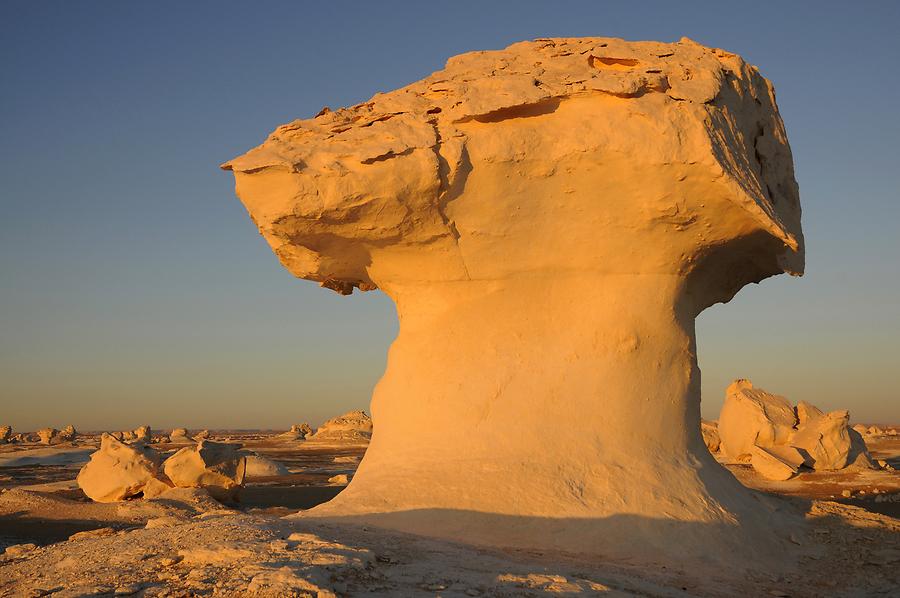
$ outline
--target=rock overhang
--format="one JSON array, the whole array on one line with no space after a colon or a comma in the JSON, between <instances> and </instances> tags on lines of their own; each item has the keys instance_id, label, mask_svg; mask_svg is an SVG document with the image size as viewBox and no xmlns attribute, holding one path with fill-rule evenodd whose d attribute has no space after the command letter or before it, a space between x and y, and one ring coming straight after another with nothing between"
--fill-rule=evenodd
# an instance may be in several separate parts
<instances>
[{"instance_id":1,"label":"rock overhang","mask_svg":"<svg viewBox=\"0 0 900 598\"><path fill-rule=\"evenodd\" d=\"M760 229L772 255L743 284L783 271L802 273L803 253L799 200L787 142L770 83L740 57L684 39L676 43L630 42L611 38L542 39L514 44L503 50L467 53L450 59L445 69L399 90L373 96L370 101L279 126L262 145L222 165L235 173L239 195L284 265L296 275L345 293L410 278L395 268L379 268L378 255L391 252L393 261L434 281L472 278L478 264L496 259L495 251L479 256L479 240L510 234L515 210L528 218L528 210L464 191L471 176L522 177L533 197L541 179L552 181L552 190L538 199L554 201L573 214L563 235L557 229L533 240L535 246L590 233L591 221L578 213L593 210L598 226L611 224L612 197L631 187L631 208L650 201L650 214L621 212L623 230L660 227L662 233L690 230L665 259L643 265L647 271L682 269L735 238L753 237ZM587 258L584 264L530 263L531 254L501 256L501 262L531 274L545 267L591 269L590 264L614 264L616 251L648 256L646 239L639 234L624 247L619 243ZM703 220L705 204L724 201L741 208L730 216L738 220L721 239L716 236L717 217ZM410 257L426 246L432 255L421 264ZM568 183L564 169L582 182L582 189ZM538 222L521 228L522 235L534 234ZM514 273L488 271L474 276L495 277ZM517 132L496 134L513 121ZM498 218L489 208L490 203L507 217ZM576 205L579 195L594 205ZM564 244L551 253L564 255Z\"/></svg>"}]
</instances>

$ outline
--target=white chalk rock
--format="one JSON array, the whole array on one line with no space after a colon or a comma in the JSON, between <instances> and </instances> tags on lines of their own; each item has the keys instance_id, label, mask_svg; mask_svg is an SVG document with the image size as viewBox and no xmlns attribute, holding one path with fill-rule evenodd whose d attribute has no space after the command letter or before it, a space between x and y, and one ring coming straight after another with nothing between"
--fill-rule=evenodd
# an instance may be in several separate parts
<instances>
[{"instance_id":1,"label":"white chalk rock","mask_svg":"<svg viewBox=\"0 0 900 598\"><path fill-rule=\"evenodd\" d=\"M315 433L309 424L305 422L301 424L294 424L289 431L283 433L278 435L278 438L288 440L303 440Z\"/></svg>"},{"instance_id":2,"label":"white chalk rock","mask_svg":"<svg viewBox=\"0 0 900 598\"><path fill-rule=\"evenodd\" d=\"M368 442L371 438L373 428L371 419L365 411L356 410L328 420L312 435L306 439L313 442L334 442L363 443Z\"/></svg>"},{"instance_id":3,"label":"white chalk rock","mask_svg":"<svg viewBox=\"0 0 900 598\"><path fill-rule=\"evenodd\" d=\"M203 430L193 435L195 436L192 437L196 440L202 440L209 439L210 437L210 432L207 430Z\"/></svg>"},{"instance_id":4,"label":"white chalk rock","mask_svg":"<svg viewBox=\"0 0 900 598\"><path fill-rule=\"evenodd\" d=\"M39 438L39 443L47 445L56 444L60 442L59 435L59 430L52 428L43 428L36 432Z\"/></svg>"},{"instance_id":5,"label":"white chalk rock","mask_svg":"<svg viewBox=\"0 0 900 598\"><path fill-rule=\"evenodd\" d=\"M735 380L726 391L726 398L719 417L718 426L722 452L731 459L745 460L752 455L754 445L766 448L778 445L786 445L792 436L796 417L791 404L783 397L755 388L749 380Z\"/></svg>"},{"instance_id":6,"label":"white chalk rock","mask_svg":"<svg viewBox=\"0 0 900 598\"><path fill-rule=\"evenodd\" d=\"M196 441L189 436L187 430L183 428L177 428L173 429L169 435L169 443L193 443Z\"/></svg>"},{"instance_id":7,"label":"white chalk rock","mask_svg":"<svg viewBox=\"0 0 900 598\"><path fill-rule=\"evenodd\" d=\"M0 426L0 444L5 444L11 441L12 435L12 430L11 426Z\"/></svg>"},{"instance_id":8,"label":"white chalk rock","mask_svg":"<svg viewBox=\"0 0 900 598\"><path fill-rule=\"evenodd\" d=\"M246 474L246 457L240 452L241 446L237 444L223 443L202 440L195 446L182 448L163 463L163 470L168 479L177 487L186 488L204 488L215 498L221 500L233 500L242 485Z\"/></svg>"},{"instance_id":9,"label":"white chalk rock","mask_svg":"<svg viewBox=\"0 0 900 598\"><path fill-rule=\"evenodd\" d=\"M704 420L701 420L701 431L704 442L708 450L712 453L716 453L719 451L721 442L718 430L717 422Z\"/></svg>"},{"instance_id":10,"label":"white chalk rock","mask_svg":"<svg viewBox=\"0 0 900 598\"><path fill-rule=\"evenodd\" d=\"M267 458L254 454L246 455L246 464L245 475L246 479L287 475L291 472L282 464Z\"/></svg>"},{"instance_id":11,"label":"white chalk rock","mask_svg":"<svg viewBox=\"0 0 900 598\"><path fill-rule=\"evenodd\" d=\"M87 496L97 502L115 502L141 495L149 497L157 494L163 489L170 487L159 479L160 473L160 457L154 450L141 444L126 445L109 434L104 433L101 438L100 448L92 454L90 460L80 471L77 477L77 483Z\"/></svg>"},{"instance_id":12,"label":"white chalk rock","mask_svg":"<svg viewBox=\"0 0 900 598\"><path fill-rule=\"evenodd\" d=\"M790 151L770 83L738 56L685 39L673 44L586 38L528 40L501 50L459 55L427 78L356 105L280 126L258 147L222 166L234 173L237 193L282 264L293 274L343 294L379 288L396 303L400 327L371 403L375 429L366 455L346 491L303 516L347 516L393 528L504 546L540 547L644 560L714 558L738 565L775 558L769 512L711 457L701 438L694 318L710 305L729 301L745 284L804 268L799 198Z\"/></svg>"},{"instance_id":13,"label":"white chalk rock","mask_svg":"<svg viewBox=\"0 0 900 598\"><path fill-rule=\"evenodd\" d=\"M798 452L797 457L793 463L787 459L780 456L770 448L765 448L754 445L751 449L751 464L754 470L761 474L764 477L771 480L782 481L789 479L796 474L798 465L795 464L798 459L802 463L803 459Z\"/></svg>"},{"instance_id":14,"label":"white chalk rock","mask_svg":"<svg viewBox=\"0 0 900 598\"><path fill-rule=\"evenodd\" d=\"M141 442L149 445L152 441L152 432L150 427L145 425L146 426L141 426L132 431L133 441L136 442Z\"/></svg>"},{"instance_id":15,"label":"white chalk rock","mask_svg":"<svg viewBox=\"0 0 900 598\"><path fill-rule=\"evenodd\" d=\"M844 410L825 413L806 403L800 403L803 407L804 419L791 439L790 444L800 450L806 460L806 465L817 470L835 470L847 467L851 446L848 422L849 418L849 412ZM798 405L798 416L801 411Z\"/></svg>"}]
</instances>

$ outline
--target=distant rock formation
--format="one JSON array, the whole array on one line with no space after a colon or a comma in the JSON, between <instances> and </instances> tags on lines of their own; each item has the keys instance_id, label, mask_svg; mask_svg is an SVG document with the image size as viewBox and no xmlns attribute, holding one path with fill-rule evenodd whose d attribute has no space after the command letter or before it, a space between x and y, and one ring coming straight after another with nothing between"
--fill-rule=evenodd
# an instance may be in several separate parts
<instances>
[{"instance_id":1,"label":"distant rock formation","mask_svg":"<svg viewBox=\"0 0 900 598\"><path fill-rule=\"evenodd\" d=\"M233 500L243 485L246 473L246 457L240 452L241 446L237 444L223 443L201 440L196 446L182 448L164 462L163 470L168 479L177 487L188 488L204 488L216 499L226 501Z\"/></svg>"},{"instance_id":2,"label":"distant rock formation","mask_svg":"<svg viewBox=\"0 0 900 598\"><path fill-rule=\"evenodd\" d=\"M71 442L75 440L77 436L77 432L73 425L68 425L61 431L51 427L41 429L36 432L37 435L41 444L50 445L54 445L66 442Z\"/></svg>"},{"instance_id":3,"label":"distant rock formation","mask_svg":"<svg viewBox=\"0 0 900 598\"><path fill-rule=\"evenodd\" d=\"M177 428L173 429L169 435L169 443L192 443L196 441L188 435L188 431L183 428Z\"/></svg>"},{"instance_id":4,"label":"distant rock formation","mask_svg":"<svg viewBox=\"0 0 900 598\"><path fill-rule=\"evenodd\" d=\"M0 426L0 444L5 444L11 441L12 435L12 430L11 426Z\"/></svg>"},{"instance_id":5,"label":"distant rock formation","mask_svg":"<svg viewBox=\"0 0 900 598\"><path fill-rule=\"evenodd\" d=\"M367 443L371 440L373 426L371 419L365 411L356 410L328 420L311 435L306 438L309 442Z\"/></svg>"},{"instance_id":6,"label":"distant rock formation","mask_svg":"<svg viewBox=\"0 0 900 598\"><path fill-rule=\"evenodd\" d=\"M104 433L101 437L100 449L92 454L90 460L80 471L77 477L77 484L87 496L97 502L116 502L139 496L147 498L157 495L172 487L160 479L160 456L156 451L142 444L126 444L115 438L110 434Z\"/></svg>"},{"instance_id":7,"label":"distant rock formation","mask_svg":"<svg viewBox=\"0 0 900 598\"><path fill-rule=\"evenodd\" d=\"M726 399L719 418L719 429L722 453L733 460L750 462L757 471L766 477L776 480L789 479L803 465L818 471L841 469L851 465L863 468L874 468L860 433L849 428L849 412L845 410L824 413L812 404L801 401L795 409L785 398L754 387L749 380L735 380L726 391Z\"/></svg>"},{"instance_id":8,"label":"distant rock formation","mask_svg":"<svg viewBox=\"0 0 900 598\"><path fill-rule=\"evenodd\" d=\"M293 441L303 440L312 435L314 432L312 428L309 424L305 422L301 424L294 424L289 431L283 433L278 435L278 438L286 440L295 440Z\"/></svg>"},{"instance_id":9,"label":"distant rock formation","mask_svg":"<svg viewBox=\"0 0 900 598\"><path fill-rule=\"evenodd\" d=\"M701 434L694 320L708 306L730 300L744 285L784 272L801 273L804 261L799 199L791 155L771 84L738 56L684 39L676 43L630 42L609 38L541 39L451 58L444 69L401 89L376 95L368 101L279 126L262 145L222 166L234 173L237 193L280 261L291 273L342 294L379 288L396 302L400 328L371 404L377 432L349 488L306 516L348 516L394 528L497 545L551 548L649 561L715 558L737 567L765 558L777 565L779 523L704 448Z\"/></svg>"},{"instance_id":10,"label":"distant rock formation","mask_svg":"<svg viewBox=\"0 0 900 598\"><path fill-rule=\"evenodd\" d=\"M193 435L194 440L202 440L209 439L210 437L210 432L207 430L202 430Z\"/></svg>"},{"instance_id":11,"label":"distant rock formation","mask_svg":"<svg viewBox=\"0 0 900 598\"><path fill-rule=\"evenodd\" d=\"M254 454L250 454L246 456L245 478L248 479L288 475L291 472L282 464L265 457Z\"/></svg>"}]
</instances>

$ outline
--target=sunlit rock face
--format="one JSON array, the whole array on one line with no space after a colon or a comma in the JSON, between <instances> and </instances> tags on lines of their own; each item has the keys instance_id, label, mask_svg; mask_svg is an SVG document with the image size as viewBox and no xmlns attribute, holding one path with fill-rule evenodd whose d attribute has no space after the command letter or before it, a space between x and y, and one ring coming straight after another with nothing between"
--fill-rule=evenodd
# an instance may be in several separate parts
<instances>
[{"instance_id":1,"label":"sunlit rock face","mask_svg":"<svg viewBox=\"0 0 900 598\"><path fill-rule=\"evenodd\" d=\"M450 58L445 69L408 86L357 105L280 126L262 145L222 166L235 174L238 194L283 265L292 273L342 293L379 288L396 302L401 327L372 402L374 434L367 454L347 491L314 512L472 542L566 550L645 559L695 559L781 558L760 502L714 462L701 440L694 318L707 306L729 300L743 286L783 272L799 274L804 266L799 200L788 143L770 83L738 56L685 40L672 44L589 38L545 39Z\"/></svg>"}]
</instances>

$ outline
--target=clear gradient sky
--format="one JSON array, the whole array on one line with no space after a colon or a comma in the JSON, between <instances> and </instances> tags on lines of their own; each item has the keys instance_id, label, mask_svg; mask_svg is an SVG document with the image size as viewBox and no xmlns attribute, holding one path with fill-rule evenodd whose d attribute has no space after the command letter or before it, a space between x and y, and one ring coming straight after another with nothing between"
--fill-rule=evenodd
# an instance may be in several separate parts
<instances>
[{"instance_id":1,"label":"clear gradient sky","mask_svg":"<svg viewBox=\"0 0 900 598\"><path fill-rule=\"evenodd\" d=\"M441 68L450 55L545 36L605 36L672 41L684 36L741 54L774 82L796 160L808 250L805 278L783 276L746 288L729 304L709 309L697 322L705 417L716 417L726 384L734 377L750 377L757 386L826 408L850 408L853 420L900 423L900 197L900 75L900 2L489 2L102 2L30 1L0 4L0 422L22 430L72 423L82 429L152 426L280 428L367 406L397 326L393 304L380 292L341 297L283 271L234 194L232 176L217 165L260 143L276 125L408 84Z\"/></svg>"}]
</instances>

